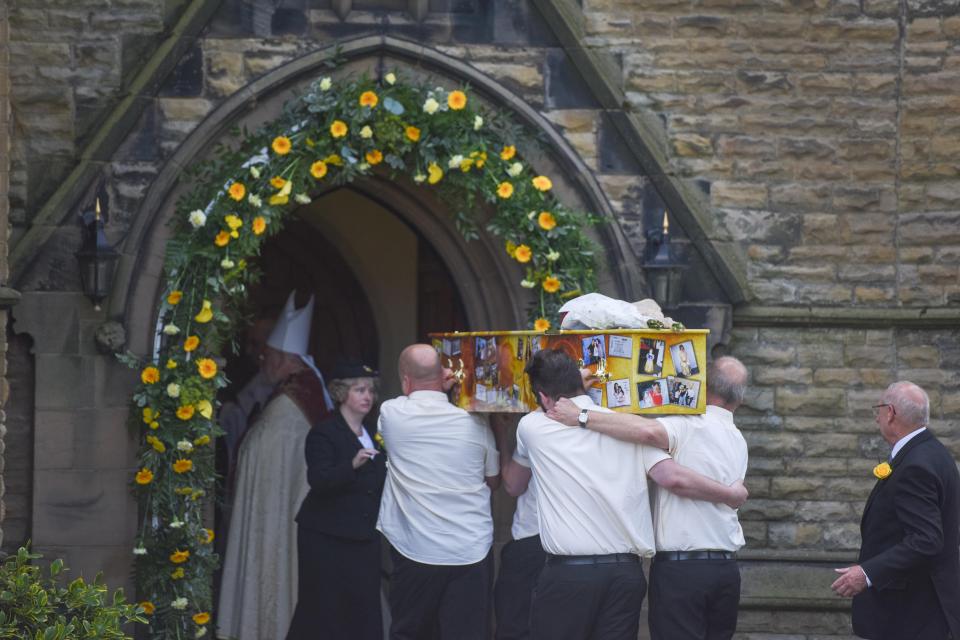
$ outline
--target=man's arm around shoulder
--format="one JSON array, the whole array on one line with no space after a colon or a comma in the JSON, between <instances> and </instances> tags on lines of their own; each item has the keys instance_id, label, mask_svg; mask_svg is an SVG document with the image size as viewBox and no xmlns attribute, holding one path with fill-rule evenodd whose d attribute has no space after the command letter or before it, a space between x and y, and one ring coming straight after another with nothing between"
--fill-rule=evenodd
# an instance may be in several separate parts
<instances>
[{"instance_id":1,"label":"man's arm around shoulder","mask_svg":"<svg viewBox=\"0 0 960 640\"><path fill-rule=\"evenodd\" d=\"M665 459L655 465L650 469L649 476L661 487L679 496L692 499L725 504L734 509L739 508L747 499L748 493L742 482L738 481L728 486L711 479L677 463L672 459Z\"/></svg>"},{"instance_id":2,"label":"man's arm around shoulder","mask_svg":"<svg viewBox=\"0 0 960 640\"><path fill-rule=\"evenodd\" d=\"M669 446L669 438L665 427L657 420L631 414L595 411L589 411L586 424L587 429L621 440L667 450ZM579 426L580 408L569 399L562 398L547 412L547 416L562 424L573 427Z\"/></svg>"}]
</instances>

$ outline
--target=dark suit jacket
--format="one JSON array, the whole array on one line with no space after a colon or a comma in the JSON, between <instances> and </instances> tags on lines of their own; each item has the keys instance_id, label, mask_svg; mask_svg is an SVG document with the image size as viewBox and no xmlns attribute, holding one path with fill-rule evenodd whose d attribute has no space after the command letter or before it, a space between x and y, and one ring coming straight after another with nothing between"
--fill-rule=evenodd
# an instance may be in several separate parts
<instances>
[{"instance_id":1,"label":"dark suit jacket","mask_svg":"<svg viewBox=\"0 0 960 640\"><path fill-rule=\"evenodd\" d=\"M357 437L346 423L339 411L334 411L333 417L314 426L307 435L305 451L310 489L295 519L301 527L343 538L359 540L373 539L378 535L375 529L386 472L385 454L382 452L356 470L352 466L352 459L362 447Z\"/></svg>"},{"instance_id":2,"label":"dark suit jacket","mask_svg":"<svg viewBox=\"0 0 960 640\"><path fill-rule=\"evenodd\" d=\"M878 481L866 503L861 524L862 544L858 560L873 585L853 599L853 628L857 635L874 640L944 640L946 633L934 630L945 620L955 639L960 640L960 488L960 477L956 464L947 450L928 430L912 438L891 462L892 472L887 478Z\"/></svg>"}]
</instances>

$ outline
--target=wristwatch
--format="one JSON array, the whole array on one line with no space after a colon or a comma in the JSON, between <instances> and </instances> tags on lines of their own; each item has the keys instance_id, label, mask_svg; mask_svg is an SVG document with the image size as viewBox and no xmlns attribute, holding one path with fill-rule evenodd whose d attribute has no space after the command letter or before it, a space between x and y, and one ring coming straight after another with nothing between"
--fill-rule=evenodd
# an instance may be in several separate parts
<instances>
[{"instance_id":1,"label":"wristwatch","mask_svg":"<svg viewBox=\"0 0 960 640\"><path fill-rule=\"evenodd\" d=\"M578 423L581 428L586 428L589 416L588 410L584 408L580 411L578 419Z\"/></svg>"}]
</instances>

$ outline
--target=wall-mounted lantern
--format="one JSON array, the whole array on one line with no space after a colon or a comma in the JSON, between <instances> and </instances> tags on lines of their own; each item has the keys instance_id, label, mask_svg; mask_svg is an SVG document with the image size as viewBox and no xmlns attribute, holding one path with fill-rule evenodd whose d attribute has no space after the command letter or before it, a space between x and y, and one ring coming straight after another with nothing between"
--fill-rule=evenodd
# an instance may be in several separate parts
<instances>
[{"instance_id":1,"label":"wall-mounted lantern","mask_svg":"<svg viewBox=\"0 0 960 640\"><path fill-rule=\"evenodd\" d=\"M104 231L104 220L101 209L101 197L97 195L94 211L88 211L81 214L81 223L83 230L83 239L80 249L75 253L79 266L83 292L93 302L95 310L100 310L100 303L109 296L116 262L120 254L107 240Z\"/></svg>"},{"instance_id":2,"label":"wall-mounted lantern","mask_svg":"<svg viewBox=\"0 0 960 640\"><path fill-rule=\"evenodd\" d=\"M669 221L669 212L664 210L662 228L648 230L646 234L648 247L647 258L643 266L646 275L651 297L664 309L676 309L680 302L680 297L682 293L683 273L688 266L670 242Z\"/></svg>"}]
</instances>

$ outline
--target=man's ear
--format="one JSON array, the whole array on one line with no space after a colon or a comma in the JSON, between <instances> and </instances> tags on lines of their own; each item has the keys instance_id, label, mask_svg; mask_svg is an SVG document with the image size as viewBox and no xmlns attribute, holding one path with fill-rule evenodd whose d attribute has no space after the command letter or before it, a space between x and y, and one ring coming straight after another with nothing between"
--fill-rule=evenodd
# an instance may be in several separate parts
<instances>
[{"instance_id":1,"label":"man's ear","mask_svg":"<svg viewBox=\"0 0 960 640\"><path fill-rule=\"evenodd\" d=\"M549 411L551 407L555 404L555 401L548 397L541 391L537 392L539 398L541 407L546 411Z\"/></svg>"}]
</instances>

